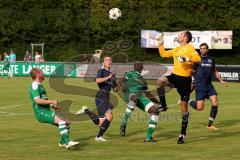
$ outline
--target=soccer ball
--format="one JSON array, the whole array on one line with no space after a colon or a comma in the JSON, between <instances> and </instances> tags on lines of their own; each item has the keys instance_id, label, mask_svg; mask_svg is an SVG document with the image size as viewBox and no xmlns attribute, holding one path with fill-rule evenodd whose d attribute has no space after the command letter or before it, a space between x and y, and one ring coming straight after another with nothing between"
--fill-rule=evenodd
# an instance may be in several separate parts
<instances>
[{"instance_id":1,"label":"soccer ball","mask_svg":"<svg viewBox=\"0 0 240 160\"><path fill-rule=\"evenodd\" d=\"M121 10L118 8L113 8L109 10L109 18L115 20L121 17Z\"/></svg>"}]
</instances>

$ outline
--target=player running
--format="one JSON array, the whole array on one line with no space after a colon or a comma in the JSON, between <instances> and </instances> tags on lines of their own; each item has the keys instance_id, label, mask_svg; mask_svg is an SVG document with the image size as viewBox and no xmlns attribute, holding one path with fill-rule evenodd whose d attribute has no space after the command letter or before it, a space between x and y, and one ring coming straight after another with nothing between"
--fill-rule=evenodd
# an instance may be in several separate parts
<instances>
[{"instance_id":1,"label":"player running","mask_svg":"<svg viewBox=\"0 0 240 160\"><path fill-rule=\"evenodd\" d=\"M9 54L8 56L7 52L4 52L4 56L3 69L3 73L6 73L7 71L8 77L9 78L11 78L12 77L10 65Z\"/></svg>"},{"instance_id":2,"label":"player running","mask_svg":"<svg viewBox=\"0 0 240 160\"><path fill-rule=\"evenodd\" d=\"M220 75L216 69L215 66L215 62L212 58L208 56L209 47L206 43L202 43L200 46L201 61L195 65L194 70L194 85L196 97L196 101L190 100L189 102L190 106L196 110L200 111L204 109L204 105L205 99L210 99L212 105L209 118L207 127L208 129L217 130L217 129L213 124L213 122L216 117L218 110L218 104L217 93L212 83L212 75L216 75L215 76L219 81L221 83L225 86L227 87L227 82L223 81Z\"/></svg>"},{"instance_id":3,"label":"player running","mask_svg":"<svg viewBox=\"0 0 240 160\"><path fill-rule=\"evenodd\" d=\"M46 123L58 126L59 130L61 136L59 145L60 147L64 147L67 149L69 149L79 144L79 142L75 142L69 139L69 130L71 122L69 120L65 120L59 117L55 112L51 110L51 106L54 110L60 109L60 106L58 106L58 101L56 100L50 100L47 98L46 91L41 83L44 79L44 75L42 70L35 68L33 68L30 73L30 75L33 80L33 81L29 89L30 98L32 103L35 115L35 117L38 121L42 123Z\"/></svg>"},{"instance_id":4,"label":"player running","mask_svg":"<svg viewBox=\"0 0 240 160\"><path fill-rule=\"evenodd\" d=\"M141 76L141 73L143 68L143 64L141 62L137 62L135 63L134 64L134 71L125 72L124 77L123 76L119 82L119 83L124 93L126 99L127 105L126 111L123 117L122 122L120 129L120 134L121 136L125 136L126 132L126 127L128 119L136 106L140 109L145 112L148 112L150 115L149 127L148 128L146 138L143 142L156 142L156 141L152 136L158 122L159 114L161 110L161 108L156 106L153 102L160 104L160 103L151 93L148 88L146 80ZM146 97L142 94L145 93Z\"/></svg>"},{"instance_id":5,"label":"player running","mask_svg":"<svg viewBox=\"0 0 240 160\"><path fill-rule=\"evenodd\" d=\"M173 87L177 89L177 91L181 97L181 105L182 119L181 132L178 139L177 143L179 144L183 144L184 143L184 139L186 135L186 131L188 124L189 113L188 110L188 103L190 95L191 89L191 77L193 73L193 63L198 63L201 59L197 52L196 52L194 48L189 42L191 42L192 38L192 34L188 31L183 31L178 37L178 42L180 46L174 49L166 51L163 44L163 37L161 34L155 38L158 42L159 46L159 52L161 57L166 58L173 58L174 62L173 71L170 75L159 78L157 82L159 86L157 90L160 100L162 106L166 108L167 107L164 90L164 86L168 85Z\"/></svg>"},{"instance_id":6,"label":"player running","mask_svg":"<svg viewBox=\"0 0 240 160\"><path fill-rule=\"evenodd\" d=\"M95 139L97 141L107 141L103 136L110 124L113 119L113 112L112 114L113 105L109 102L110 98L110 92L112 87L115 92L117 91L117 84L115 78L115 76L110 70L112 63L112 58L108 56L105 56L103 60L103 68L98 70L98 72L96 78L96 83L98 84L99 90L96 95L95 101L97 108L98 112L98 116L94 113L89 110L87 106L83 106L81 110L80 110L75 114L80 114L85 113L90 117L94 124L99 125L100 127L99 131Z\"/></svg>"}]
</instances>

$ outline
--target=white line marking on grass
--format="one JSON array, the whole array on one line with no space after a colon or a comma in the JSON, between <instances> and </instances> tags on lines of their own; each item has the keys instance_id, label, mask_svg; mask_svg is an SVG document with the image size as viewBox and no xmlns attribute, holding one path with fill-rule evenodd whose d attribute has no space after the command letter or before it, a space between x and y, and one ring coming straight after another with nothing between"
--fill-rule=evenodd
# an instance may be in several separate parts
<instances>
[{"instance_id":1,"label":"white line marking on grass","mask_svg":"<svg viewBox=\"0 0 240 160\"><path fill-rule=\"evenodd\" d=\"M6 106L0 107L0 109L5 109L12 108L24 105L22 104L15 104L17 105Z\"/></svg>"}]
</instances>

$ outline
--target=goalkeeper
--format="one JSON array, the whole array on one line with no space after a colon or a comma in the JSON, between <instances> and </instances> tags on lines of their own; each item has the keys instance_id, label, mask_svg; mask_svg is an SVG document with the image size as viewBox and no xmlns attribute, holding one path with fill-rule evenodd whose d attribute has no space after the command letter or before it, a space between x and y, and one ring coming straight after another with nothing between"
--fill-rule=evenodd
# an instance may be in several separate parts
<instances>
[{"instance_id":1,"label":"goalkeeper","mask_svg":"<svg viewBox=\"0 0 240 160\"><path fill-rule=\"evenodd\" d=\"M180 46L174 49L166 51L163 44L163 35L161 34L156 37L159 47L159 52L161 57L166 58L173 58L174 62L173 68L173 72L170 75L159 78L157 82L159 87L158 89L157 87L157 92L160 99L161 105L166 108L167 106L165 97L164 86L168 85L173 87L177 89L177 91L181 97L181 101L180 106L181 104L182 120L181 132L180 134L177 142L178 144L182 144L184 143L184 139L186 135L186 131L188 124L189 113L188 110L188 103L190 95L191 89L191 77L193 73L193 63L198 63L201 59L197 52L196 52L194 48L190 43L192 39L192 34L188 31L183 31L178 37L178 42Z\"/></svg>"},{"instance_id":2,"label":"goalkeeper","mask_svg":"<svg viewBox=\"0 0 240 160\"><path fill-rule=\"evenodd\" d=\"M155 138L154 140L152 136L152 135L158 122L159 114L159 113L162 109L161 107L157 107L154 103L158 104L160 103L151 93L148 88L146 80L141 76L141 72L143 68L143 64L141 62L138 62L134 63L134 71L125 72L124 77L120 78L119 85L122 89L124 93L127 102L127 106L126 111L123 117L122 122L120 129L120 134L121 136L125 136L126 132L126 127L128 119L136 106L141 109L141 110L149 113L150 115L149 127L148 128L146 138L143 142L156 142ZM145 93L147 97L146 97L141 93Z\"/></svg>"}]
</instances>

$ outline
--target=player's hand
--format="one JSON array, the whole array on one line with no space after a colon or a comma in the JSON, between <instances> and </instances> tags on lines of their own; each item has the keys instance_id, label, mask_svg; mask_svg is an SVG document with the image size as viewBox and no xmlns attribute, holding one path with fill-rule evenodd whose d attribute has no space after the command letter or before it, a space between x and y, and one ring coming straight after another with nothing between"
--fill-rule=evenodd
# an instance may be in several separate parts
<instances>
[{"instance_id":1,"label":"player's hand","mask_svg":"<svg viewBox=\"0 0 240 160\"><path fill-rule=\"evenodd\" d=\"M111 78L115 78L115 74L113 73L112 73L106 78L110 79Z\"/></svg>"},{"instance_id":2,"label":"player's hand","mask_svg":"<svg viewBox=\"0 0 240 160\"><path fill-rule=\"evenodd\" d=\"M220 83L225 87L227 87L228 86L226 81L221 81Z\"/></svg>"},{"instance_id":3,"label":"player's hand","mask_svg":"<svg viewBox=\"0 0 240 160\"><path fill-rule=\"evenodd\" d=\"M61 110L61 107L59 106L52 105L54 106L51 107L55 110Z\"/></svg>"},{"instance_id":4,"label":"player's hand","mask_svg":"<svg viewBox=\"0 0 240 160\"><path fill-rule=\"evenodd\" d=\"M126 90L126 87L124 83L121 87L123 93L124 92L125 94Z\"/></svg>"},{"instance_id":5,"label":"player's hand","mask_svg":"<svg viewBox=\"0 0 240 160\"><path fill-rule=\"evenodd\" d=\"M52 100L51 105L56 106L58 105L58 100Z\"/></svg>"},{"instance_id":6,"label":"player's hand","mask_svg":"<svg viewBox=\"0 0 240 160\"><path fill-rule=\"evenodd\" d=\"M178 56L177 59L180 63L187 62L191 61L190 60L190 59L183 56Z\"/></svg>"},{"instance_id":7,"label":"player's hand","mask_svg":"<svg viewBox=\"0 0 240 160\"><path fill-rule=\"evenodd\" d=\"M159 46L164 44L164 34L163 33L159 33L155 38L155 39L157 42Z\"/></svg>"}]
</instances>

